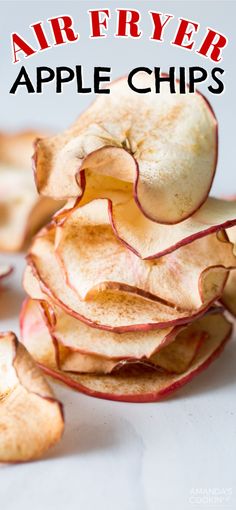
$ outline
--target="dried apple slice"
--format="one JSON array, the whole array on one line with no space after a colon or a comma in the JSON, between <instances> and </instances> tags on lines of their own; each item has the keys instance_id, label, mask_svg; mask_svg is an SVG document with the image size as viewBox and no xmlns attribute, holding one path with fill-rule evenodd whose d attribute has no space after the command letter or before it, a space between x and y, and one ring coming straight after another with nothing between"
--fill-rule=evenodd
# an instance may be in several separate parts
<instances>
[{"instance_id":1,"label":"dried apple slice","mask_svg":"<svg viewBox=\"0 0 236 510\"><path fill-rule=\"evenodd\" d=\"M175 340L154 354L149 360L156 366L173 373L181 373L185 372L193 361L202 344L202 342L207 340L208 333L204 329L206 323L206 319L195 321L180 333L178 335Z\"/></svg>"},{"instance_id":2,"label":"dried apple slice","mask_svg":"<svg viewBox=\"0 0 236 510\"><path fill-rule=\"evenodd\" d=\"M229 276L224 289L223 295L221 300L224 305L232 315L236 316L236 271L232 271ZM234 246L234 251L236 256L236 227L234 227L227 230L227 234L230 241Z\"/></svg>"},{"instance_id":3,"label":"dried apple slice","mask_svg":"<svg viewBox=\"0 0 236 510\"><path fill-rule=\"evenodd\" d=\"M155 351L148 356L144 354L142 358L138 358L134 355L117 359L111 345L109 357L99 354L94 355L93 351L89 353L89 344L83 353L78 346L78 340L75 342L75 335L79 330L79 323L73 333L70 328L71 337L68 342L68 329L65 333L65 338L59 338L57 332L56 326L58 322L58 313L49 310L47 303L31 300L27 300L23 306L21 314L21 333L24 344L36 361L49 367L77 373L94 373L107 374L120 369L129 364L142 363L154 369L164 369L170 372L177 373L184 372L192 362L203 340L207 338L206 318L201 319L192 323L185 328L175 328L175 331L163 338L162 343L156 344ZM89 329L95 343L99 341L99 336L97 339L93 330L87 326L87 338L91 341L89 338ZM114 333L106 332L106 336L111 338L111 344ZM142 339L145 344L145 335L150 336L150 332L142 334ZM128 336L124 334L124 342ZM137 343L141 341L137 338Z\"/></svg>"},{"instance_id":4,"label":"dried apple slice","mask_svg":"<svg viewBox=\"0 0 236 510\"><path fill-rule=\"evenodd\" d=\"M116 333L112 331L105 331L93 328L67 314L58 306L47 304L48 313L44 320L48 319L48 315L53 315L52 319L47 320L51 335L60 345L71 350L84 354L89 354L118 360L127 359L140 359L144 357L148 358L156 351L174 340L181 327L171 327L164 329L160 329L143 332ZM42 317L43 309L38 300L27 299L22 309L21 314L21 325L22 337L25 339L29 338L30 346L26 343L26 347L30 349L31 353L35 359L39 354L41 361L46 356L45 365L56 366L55 348L51 345L51 350L48 349L48 339L45 346L40 338L43 334L46 338L46 330L41 335L41 328L45 329L45 321L43 324ZM35 338L35 344L32 342Z\"/></svg>"},{"instance_id":5,"label":"dried apple slice","mask_svg":"<svg viewBox=\"0 0 236 510\"><path fill-rule=\"evenodd\" d=\"M46 133L41 132L32 130L22 131L15 133L10 133L0 132L0 160L1 164L11 167L23 169L28 169L31 173L31 160L33 152L33 145L36 138L46 136Z\"/></svg>"},{"instance_id":6,"label":"dried apple slice","mask_svg":"<svg viewBox=\"0 0 236 510\"><path fill-rule=\"evenodd\" d=\"M59 369L65 372L100 374L110 374L121 370L130 366L135 366L144 365L154 370L162 369L169 372L176 373L181 373L185 371L193 360L206 334L205 332L193 333L191 336L191 327L187 327L186 339L181 337L181 332L172 343L165 347L156 354L147 359L143 358L140 360L133 360L127 359L118 361L113 359L109 359L98 356L83 354L67 348L63 351L60 344L58 345L59 359Z\"/></svg>"},{"instance_id":7,"label":"dried apple slice","mask_svg":"<svg viewBox=\"0 0 236 510\"><path fill-rule=\"evenodd\" d=\"M214 198L208 198L205 204L190 218L176 225L163 225L155 223L144 216L138 208L136 204L131 201L126 201L126 207L124 208L120 199L119 201L120 193L113 193L113 200L107 200L107 207L111 225L116 236L125 246L141 258L146 259L158 258L174 251L179 248L205 236L223 229L230 228L236 224L236 202L228 202L230 201ZM69 201L66 207L60 211L53 219L59 224L63 223L64 219L69 214L76 214L76 210L90 202L85 192L85 194L81 200L73 201Z\"/></svg>"},{"instance_id":8,"label":"dried apple slice","mask_svg":"<svg viewBox=\"0 0 236 510\"><path fill-rule=\"evenodd\" d=\"M127 365L116 373L107 375L99 375L66 373L61 370L57 370L42 364L41 365L47 374L63 382L74 389L95 397L121 401L138 402L148 402L161 400L188 382L196 375L208 366L221 352L232 331L232 326L222 314L205 316L202 320L202 326L207 335L200 345L189 367L182 374L176 374L154 370L141 364L135 365ZM39 357L37 360L40 363Z\"/></svg>"},{"instance_id":9,"label":"dried apple slice","mask_svg":"<svg viewBox=\"0 0 236 510\"><path fill-rule=\"evenodd\" d=\"M25 132L14 135L0 134L0 251L17 251L21 249L28 240L51 216L64 203L61 201L56 201L43 197L39 197L35 189L35 185L31 165L31 157L33 150L33 142L38 133L34 132Z\"/></svg>"},{"instance_id":10,"label":"dried apple slice","mask_svg":"<svg viewBox=\"0 0 236 510\"><path fill-rule=\"evenodd\" d=\"M23 345L18 342L14 334L9 332L5 334L0 334L0 427L1 431L0 440L0 462L19 462L32 460L40 457L52 446L60 439L64 428L64 422L62 408L61 404L56 400L52 391L48 385L41 372Z\"/></svg>"},{"instance_id":11,"label":"dried apple slice","mask_svg":"<svg viewBox=\"0 0 236 510\"><path fill-rule=\"evenodd\" d=\"M27 278L28 271L25 276L24 285L26 291L30 297L44 300L48 298L55 304L62 308L69 314L93 327L117 332L140 331L145 331L177 325L184 324L204 314L210 306L211 302L207 299L207 304L193 311L180 309L167 305L161 301L149 299L135 294L123 291L110 290L97 294L92 301L83 301L73 289L67 285L54 251L54 229L45 231L35 239L28 257L28 262L32 269L34 278ZM225 281L225 269L220 268L216 271L222 273L221 288L222 292Z\"/></svg>"},{"instance_id":12,"label":"dried apple slice","mask_svg":"<svg viewBox=\"0 0 236 510\"><path fill-rule=\"evenodd\" d=\"M111 86L109 95L101 95L68 131L60 135L38 142L35 156L36 180L39 191L45 195L57 198L65 198L81 196L83 192L83 171L92 176L91 180L93 189L93 176L102 176L105 187L107 177L114 180L114 189L120 190L122 182L127 192L127 196L135 201L144 215L159 223L171 224L179 222L190 216L205 202L212 184L216 166L217 154L217 123L212 110L205 98L200 93L190 94L170 94L168 83L162 83L161 94L155 94L154 75L149 76L140 72L136 78L136 86L141 87L152 87L152 92L140 95L130 90L126 78L115 81Z\"/></svg>"},{"instance_id":13,"label":"dried apple slice","mask_svg":"<svg viewBox=\"0 0 236 510\"><path fill-rule=\"evenodd\" d=\"M36 361L41 360L41 363L52 368L57 368L58 363L57 354L57 349L53 340L53 337L48 330L46 316L43 321L43 313L46 313L38 301L26 299L23 304L20 315L20 321L21 339L27 350Z\"/></svg>"},{"instance_id":14,"label":"dried apple slice","mask_svg":"<svg viewBox=\"0 0 236 510\"><path fill-rule=\"evenodd\" d=\"M37 362L53 369L60 369L66 371L72 371L83 373L110 373L119 362L91 354L83 354L71 348L68 348L58 342L50 330L47 320L43 319L43 309L37 301L30 300L26 300L22 308L20 320L22 342L35 360Z\"/></svg>"},{"instance_id":15,"label":"dried apple slice","mask_svg":"<svg viewBox=\"0 0 236 510\"><path fill-rule=\"evenodd\" d=\"M144 261L122 246L114 236L110 225L106 201L102 200L97 200L67 214L61 223L57 226L55 248L68 284L77 292L81 299L93 299L97 292L111 289L124 290L162 301L173 306L187 310L193 310L220 297L228 270L236 266L236 258L233 254L231 243L222 242L213 234L197 240L160 259ZM174 285L170 284L174 279Z\"/></svg>"}]
</instances>

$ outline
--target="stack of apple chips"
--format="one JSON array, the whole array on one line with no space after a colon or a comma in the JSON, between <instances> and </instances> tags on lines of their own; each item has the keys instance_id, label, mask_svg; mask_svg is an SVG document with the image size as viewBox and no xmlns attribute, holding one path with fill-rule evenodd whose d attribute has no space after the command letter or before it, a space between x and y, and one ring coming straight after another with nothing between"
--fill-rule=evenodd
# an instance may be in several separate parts
<instances>
[{"instance_id":1,"label":"stack of apple chips","mask_svg":"<svg viewBox=\"0 0 236 510\"><path fill-rule=\"evenodd\" d=\"M111 85L110 94L101 95L68 131L55 137L37 141L35 160L36 183L40 193L54 199L67 200L67 204L35 238L28 254L24 285L29 297L24 304L21 315L22 339L29 351L47 373L81 391L100 397L128 401L146 401L159 400L188 381L210 363L221 351L232 330L232 325L224 315L223 301L232 312L236 309L232 277L236 264L231 227L236 224L236 202L208 197L215 172L217 157L217 122L209 105L201 94L170 94L167 82L163 83L161 94L149 93L140 95L130 90L124 78ZM138 88L153 89L153 78L140 73L137 82Z\"/></svg>"}]
</instances>

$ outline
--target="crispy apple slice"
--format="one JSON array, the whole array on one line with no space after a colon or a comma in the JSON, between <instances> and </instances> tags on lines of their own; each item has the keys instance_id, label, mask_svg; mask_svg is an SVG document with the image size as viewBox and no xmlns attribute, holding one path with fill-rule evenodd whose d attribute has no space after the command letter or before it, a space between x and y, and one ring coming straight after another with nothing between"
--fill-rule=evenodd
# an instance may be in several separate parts
<instances>
[{"instance_id":1,"label":"crispy apple slice","mask_svg":"<svg viewBox=\"0 0 236 510\"><path fill-rule=\"evenodd\" d=\"M193 310L218 298L222 292L222 288L229 269L236 267L236 258L233 254L231 243L221 242L214 234L207 236L181 248L173 253L159 259L144 261L122 246L114 236L109 221L109 217L105 200L96 200L64 216L64 220L57 226L55 248L68 284L77 292L81 299L91 299L100 291L105 291L111 289L124 290L155 299L156 298L173 306L187 310ZM169 284L174 278L174 285Z\"/></svg>"},{"instance_id":2,"label":"crispy apple slice","mask_svg":"<svg viewBox=\"0 0 236 510\"><path fill-rule=\"evenodd\" d=\"M186 371L193 361L202 344L202 342L207 340L208 333L204 330L206 319L199 319L201 320L195 321L178 335L175 340L154 354L150 359L151 363L158 367L162 368L167 371L173 373L182 373Z\"/></svg>"},{"instance_id":3,"label":"crispy apple slice","mask_svg":"<svg viewBox=\"0 0 236 510\"><path fill-rule=\"evenodd\" d=\"M183 246L205 236L223 229L230 228L236 224L236 202L228 202L230 201L214 198L209 198L203 206L190 218L176 225L163 225L155 223L144 216L138 208L136 204L129 201L126 202L126 207L124 210L121 199L119 201L120 193L115 193L113 196L113 201L107 199L107 207L111 225L116 236L125 246L141 258L146 259L158 258L170 253ZM57 224L62 224L64 220L69 214L76 215L76 210L91 201L85 195L80 201L69 201L66 207L60 211L54 218ZM116 197L116 206L114 197Z\"/></svg>"},{"instance_id":4,"label":"crispy apple slice","mask_svg":"<svg viewBox=\"0 0 236 510\"><path fill-rule=\"evenodd\" d=\"M114 189L120 190L122 182L127 196L135 201L144 215L159 223L171 224L179 222L190 216L205 202L212 184L216 166L217 154L217 123L212 110L205 98L200 93L190 94L170 94L168 83L162 83L161 94L154 93L154 76L148 76L144 73L139 73L135 80L138 87L152 87L152 92L148 94L137 94L130 89L125 77L112 84L110 94L100 96L69 130L62 134L37 143L35 159L37 185L40 192L57 199L81 196L84 190L83 172L86 172L86 178L91 177L92 195L94 190L93 177L102 176L105 188L109 187L106 183L107 178L113 180Z\"/></svg>"},{"instance_id":5,"label":"crispy apple slice","mask_svg":"<svg viewBox=\"0 0 236 510\"><path fill-rule=\"evenodd\" d=\"M81 373L110 373L119 362L91 354L83 354L71 348L68 348L58 342L50 330L48 322L43 317L44 312L42 306L36 301L27 299L23 305L20 318L21 334L22 342L35 360L37 362L55 370L60 369L66 371L73 371Z\"/></svg>"},{"instance_id":6,"label":"crispy apple slice","mask_svg":"<svg viewBox=\"0 0 236 510\"><path fill-rule=\"evenodd\" d=\"M40 457L61 438L64 427L63 413L61 404L56 400L52 391L48 385L41 372L23 345L19 343L14 334L9 332L5 334L0 334L0 427L1 431L0 440L0 462L19 462L32 460Z\"/></svg>"},{"instance_id":7,"label":"crispy apple slice","mask_svg":"<svg viewBox=\"0 0 236 510\"><path fill-rule=\"evenodd\" d=\"M45 223L58 208L64 203L43 197L39 197L36 191L31 166L31 157L33 150L33 142L38 133L34 132L25 132L13 135L0 134L0 251L17 251L21 249L29 238Z\"/></svg>"},{"instance_id":8,"label":"crispy apple slice","mask_svg":"<svg viewBox=\"0 0 236 510\"><path fill-rule=\"evenodd\" d=\"M37 352L37 362L40 364L47 374L63 382L69 386L77 390L92 396L113 400L136 402L146 402L157 401L162 399L188 382L196 375L208 366L221 352L232 331L232 326L222 314L208 315L198 322L205 333L205 337L199 344L190 365L183 373L174 374L170 372L155 370L142 364L127 364L121 369L113 374L105 375L99 375L66 373L65 371L49 367L41 362Z\"/></svg>"},{"instance_id":9,"label":"crispy apple slice","mask_svg":"<svg viewBox=\"0 0 236 510\"><path fill-rule=\"evenodd\" d=\"M33 144L37 137L43 137L47 134L42 132L31 130L26 131L22 131L15 133L10 133L0 132L0 158L1 164L11 167L22 169L27 169L31 172L31 160L33 152Z\"/></svg>"},{"instance_id":10,"label":"crispy apple slice","mask_svg":"<svg viewBox=\"0 0 236 510\"><path fill-rule=\"evenodd\" d=\"M97 373L104 374L119 370L127 364L142 363L149 366L154 369L164 369L170 372L177 373L184 372L192 362L203 340L207 338L206 318L201 319L192 323L185 328L176 328L174 332L165 337L159 345L156 345L155 352L152 352L150 356L143 355L142 359L134 357L117 359L114 355L114 351L110 348L110 356L106 357L89 352L87 346L87 353L80 350L74 339L74 331L68 342L68 330L65 334L65 339L59 339L55 327L58 321L56 314L48 309L47 303L39 302L32 300L27 300L24 304L22 309L20 322L21 326L21 333L24 344L36 361L49 367L77 373ZM106 337L114 337L114 333L106 332ZM141 334L145 343L145 335L150 336L149 332ZM93 330L87 326L87 329L93 334ZM94 342L98 341L94 334ZM89 331L87 331L87 339L89 336Z\"/></svg>"},{"instance_id":11,"label":"crispy apple slice","mask_svg":"<svg viewBox=\"0 0 236 510\"><path fill-rule=\"evenodd\" d=\"M50 250L50 245L42 245L44 256L37 251L38 255L27 256L34 274L29 276L29 272L27 271L24 278L24 287L29 296L35 299L49 299L55 304L62 308L70 315L95 328L122 333L130 331L146 331L159 328L163 328L188 322L193 317L189 313L177 310L161 303L123 292L110 291L105 293L100 293L93 301L87 302L80 300L78 296L71 288L66 285L61 271L54 256L52 245ZM205 310L200 310L194 317L203 314ZM37 286L37 294L35 292Z\"/></svg>"},{"instance_id":12,"label":"crispy apple slice","mask_svg":"<svg viewBox=\"0 0 236 510\"><path fill-rule=\"evenodd\" d=\"M54 251L54 231L46 230L35 239L28 257L28 261L34 276L27 271L24 280L24 287L29 296L35 299L49 299L55 304L62 308L69 314L93 327L116 332L141 331L147 331L152 329L165 328L186 323L193 319L203 315L210 306L211 302L207 299L207 304L193 311L180 309L168 305L158 300L154 300L141 296L123 291L110 290L97 294L92 301L83 301L73 289L67 285ZM221 291L225 282L225 274L223 274ZM225 269L217 269L217 271L225 273Z\"/></svg>"},{"instance_id":13,"label":"crispy apple slice","mask_svg":"<svg viewBox=\"0 0 236 510\"><path fill-rule=\"evenodd\" d=\"M22 337L25 339L29 338L30 343L30 351L35 359L39 352L40 359L43 360L44 354L49 357L44 364L52 366L56 366L55 348L48 349L48 339L45 347L41 339L41 326L45 331L45 322L42 321L42 313L53 338L62 346L71 350L84 354L88 354L100 356L104 358L111 358L116 360L149 358L153 353L174 340L181 327L171 327L164 329L160 329L143 332L116 333L112 331L104 331L90 327L84 323L67 314L59 307L44 302L44 306L40 305L40 301L30 299L26 300L21 312L21 323ZM44 332L44 337L46 336L46 332ZM35 338L35 344L32 343ZM45 309L47 312L45 316Z\"/></svg>"},{"instance_id":14,"label":"crispy apple slice","mask_svg":"<svg viewBox=\"0 0 236 510\"><path fill-rule=\"evenodd\" d=\"M206 335L205 332L191 335L190 327L188 327L188 337L183 339L180 333L176 338L176 340L156 354L147 359L135 360L124 360L118 361L113 359L109 359L98 356L84 354L68 349L61 349L61 344L58 345L59 359L59 369L65 372L100 374L110 374L121 370L126 367L144 365L155 370L163 369L172 373L181 373L186 370L196 355L201 343Z\"/></svg>"},{"instance_id":15,"label":"crispy apple slice","mask_svg":"<svg viewBox=\"0 0 236 510\"><path fill-rule=\"evenodd\" d=\"M42 315L47 312L44 307L40 305L39 301L26 299L23 304L20 315L20 319L21 339L27 350L36 361L41 360L42 363L52 368L57 368L58 364L57 353L57 349L53 337L50 333L47 323L47 318Z\"/></svg>"}]
</instances>

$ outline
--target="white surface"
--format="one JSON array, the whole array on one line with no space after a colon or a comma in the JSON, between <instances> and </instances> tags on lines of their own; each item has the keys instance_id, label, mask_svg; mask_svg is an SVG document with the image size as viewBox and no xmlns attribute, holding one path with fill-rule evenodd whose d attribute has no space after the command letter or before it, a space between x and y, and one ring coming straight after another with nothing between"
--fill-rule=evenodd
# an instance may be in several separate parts
<instances>
[{"instance_id":1,"label":"white surface","mask_svg":"<svg viewBox=\"0 0 236 510\"><path fill-rule=\"evenodd\" d=\"M63 402L65 407L66 427L62 442L48 453L46 459L25 465L3 466L0 470L0 508L4 510L92 510L166 510L170 508L177 510L218 508L234 510L236 503L235 465L236 443L236 410L235 401L236 379L235 367L236 355L236 343L231 341L220 358L187 386L166 401L154 404L132 404L104 401L77 393L60 385L55 385L56 394ZM5 290L0 297L0 330L13 329L18 332L18 312L24 295L20 285L24 263L23 256L10 257L15 266L15 272L9 279ZM1 255L0 262L9 261L9 257Z\"/></svg>"}]
</instances>

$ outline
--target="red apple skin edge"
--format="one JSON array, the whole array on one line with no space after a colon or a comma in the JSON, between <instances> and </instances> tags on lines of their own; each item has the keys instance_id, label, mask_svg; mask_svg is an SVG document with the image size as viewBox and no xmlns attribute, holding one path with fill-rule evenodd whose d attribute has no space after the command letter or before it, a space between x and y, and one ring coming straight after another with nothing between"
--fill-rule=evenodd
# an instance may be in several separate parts
<instances>
[{"instance_id":1,"label":"red apple skin edge","mask_svg":"<svg viewBox=\"0 0 236 510\"><path fill-rule=\"evenodd\" d=\"M216 233L221 230L230 228L236 225L236 218L232 220L228 220L221 224L213 225L203 230L190 235L166 249L154 254L147 257L142 257L142 255L126 241L122 238L120 236L115 224L113 217L113 205L111 200L105 197L102 198L108 201L107 202L108 212L111 226L115 235L120 242L137 256L142 259L145 260L157 259L174 251L194 241L212 233ZM82 171L80 176L83 190L82 194L75 202L73 207L69 210L69 214L73 212L79 204L83 196L85 190L86 184L86 178L85 173L86 172ZM65 220L68 215L68 210L57 213L55 216L57 225L62 226ZM48 225L48 229L55 227L55 222L53 219Z\"/></svg>"},{"instance_id":2,"label":"red apple skin edge","mask_svg":"<svg viewBox=\"0 0 236 510\"><path fill-rule=\"evenodd\" d=\"M208 189L205 195L201 201L195 209L185 216L181 218L178 222L161 222L161 224L171 225L172 224L176 224L181 222L193 215L205 202L210 192L215 176L218 159L218 147L219 143L218 128L218 122L213 109L210 103L204 95L200 92L196 91L197 94L202 97L203 100L206 104L214 120L215 124L215 141L216 139L215 148L215 157L212 172L212 176L210 184ZM138 186L140 175L139 166L135 158L131 155L134 160L136 169L136 177L134 181L133 188L133 196L136 203L139 208L144 216L151 220L155 222L155 219L148 215L143 209L138 197ZM86 156L80 166L76 175L76 180L80 181L81 190L81 194L77 201L80 201L84 193L86 181L83 169L81 172L81 167L86 159ZM35 181L38 192L40 193L37 181L37 144L40 140L40 138L37 138L34 143L34 147L35 151L32 157L32 162L33 172L35 177ZM95 151L92 151L89 155L93 154L99 151L104 150L104 147ZM162 76L167 78L168 74L164 73L163 72ZM122 77L114 81L116 82L121 80L125 77ZM106 148L111 148L108 146L106 146ZM180 80L176 80L177 83ZM154 255L152 258L156 257Z\"/></svg>"},{"instance_id":3,"label":"red apple skin edge","mask_svg":"<svg viewBox=\"0 0 236 510\"><path fill-rule=\"evenodd\" d=\"M162 400L192 380L197 375L207 368L221 353L230 337L232 332L232 326L231 329L221 344L211 355L207 360L189 374L180 380L173 383L168 387L158 392L135 395L115 395L108 393L103 393L94 391L81 384L74 381L59 373L40 364L37 365L49 376L80 392L90 396L107 400L136 403L144 403L157 402Z\"/></svg>"},{"instance_id":4,"label":"red apple skin edge","mask_svg":"<svg viewBox=\"0 0 236 510\"><path fill-rule=\"evenodd\" d=\"M60 307L73 317L78 319L93 328L107 331L111 331L119 333L123 333L131 331L146 331L158 329L163 329L170 326L179 326L191 323L194 320L203 316L209 310L216 300L216 297L203 308L190 316L188 315L185 317L178 319L174 319L167 322L137 324L132 326L120 326L118 327L98 324L87 318L75 312L62 302L51 290L43 280L40 276L36 267L34 263L33 256L29 255L26 258L26 259L31 268L34 275L37 279L43 292L48 296Z\"/></svg>"}]
</instances>

